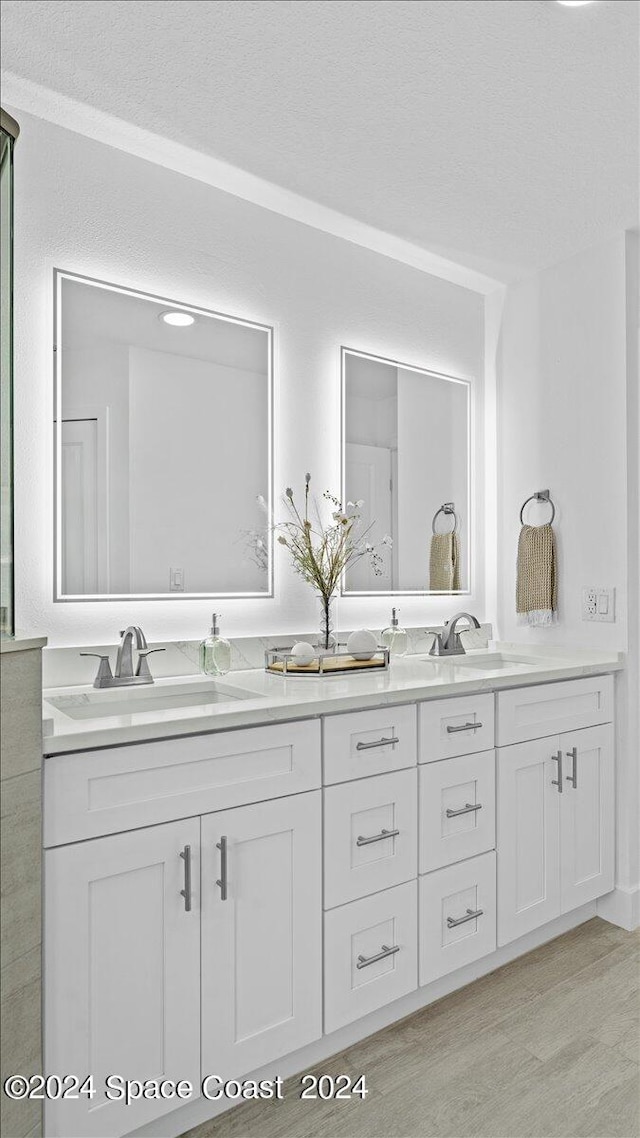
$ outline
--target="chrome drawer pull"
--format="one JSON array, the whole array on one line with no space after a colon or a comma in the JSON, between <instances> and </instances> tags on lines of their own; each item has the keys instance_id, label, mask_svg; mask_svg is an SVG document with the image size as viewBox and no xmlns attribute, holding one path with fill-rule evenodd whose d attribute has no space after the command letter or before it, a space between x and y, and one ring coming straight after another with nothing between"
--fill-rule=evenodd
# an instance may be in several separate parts
<instances>
[{"instance_id":1,"label":"chrome drawer pull","mask_svg":"<svg viewBox=\"0 0 640 1138\"><path fill-rule=\"evenodd\" d=\"M357 847L365 846L390 838L397 837L400 833L399 829L389 830L384 829L378 834L368 837L358 836L356 843Z\"/></svg>"},{"instance_id":2,"label":"chrome drawer pull","mask_svg":"<svg viewBox=\"0 0 640 1138\"><path fill-rule=\"evenodd\" d=\"M381 739L371 742L358 742L355 750L360 751L372 749L389 745L394 745L399 743L399 737L382 737Z\"/></svg>"},{"instance_id":3,"label":"chrome drawer pull","mask_svg":"<svg viewBox=\"0 0 640 1138\"><path fill-rule=\"evenodd\" d=\"M452 818L469 813L478 811L482 808L482 804L467 804L463 808L457 809L451 809L447 808L446 813L446 818Z\"/></svg>"},{"instance_id":4,"label":"chrome drawer pull","mask_svg":"<svg viewBox=\"0 0 640 1138\"><path fill-rule=\"evenodd\" d=\"M447 733L457 733L471 730L474 731L483 727L483 723L479 721L477 722L468 722L462 725L447 725L446 729Z\"/></svg>"},{"instance_id":5,"label":"chrome drawer pull","mask_svg":"<svg viewBox=\"0 0 640 1138\"><path fill-rule=\"evenodd\" d=\"M566 780L572 784L574 789L577 789L578 747L574 747L565 754L572 760L572 773L566 776Z\"/></svg>"},{"instance_id":6,"label":"chrome drawer pull","mask_svg":"<svg viewBox=\"0 0 640 1138\"><path fill-rule=\"evenodd\" d=\"M560 749L557 753L551 756L552 760L558 764L557 772L558 776L557 779L552 779L550 784L558 787L558 793L563 793L563 779L562 756L562 752Z\"/></svg>"},{"instance_id":7,"label":"chrome drawer pull","mask_svg":"<svg viewBox=\"0 0 640 1138\"><path fill-rule=\"evenodd\" d=\"M227 837L222 835L220 842L216 843L216 848L220 850L221 856L220 862L221 864L221 877L216 880L216 884L220 889L220 897L221 901L226 901L228 894L227 867Z\"/></svg>"},{"instance_id":8,"label":"chrome drawer pull","mask_svg":"<svg viewBox=\"0 0 640 1138\"><path fill-rule=\"evenodd\" d=\"M357 969L361 969L373 964L390 956L394 955L400 951L400 946L387 946L383 945L380 952L368 958L361 954L358 956L356 964Z\"/></svg>"},{"instance_id":9,"label":"chrome drawer pull","mask_svg":"<svg viewBox=\"0 0 640 1138\"><path fill-rule=\"evenodd\" d=\"M180 894L184 899L184 908L186 912L190 912L192 907L191 869L191 849L190 845L185 845L184 849L180 852L179 856L184 860L184 888L180 890Z\"/></svg>"},{"instance_id":10,"label":"chrome drawer pull","mask_svg":"<svg viewBox=\"0 0 640 1138\"><path fill-rule=\"evenodd\" d=\"M448 928L454 928L477 918L483 915L483 910L481 909L475 910L467 909L466 914L458 918L447 917L447 924Z\"/></svg>"}]
</instances>

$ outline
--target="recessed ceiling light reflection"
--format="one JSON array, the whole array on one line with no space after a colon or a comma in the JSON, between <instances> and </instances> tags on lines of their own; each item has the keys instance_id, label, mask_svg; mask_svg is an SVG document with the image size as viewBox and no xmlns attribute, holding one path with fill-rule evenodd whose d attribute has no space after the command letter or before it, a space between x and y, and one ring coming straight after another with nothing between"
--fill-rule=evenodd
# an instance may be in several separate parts
<instances>
[{"instance_id":1,"label":"recessed ceiling light reflection","mask_svg":"<svg viewBox=\"0 0 640 1138\"><path fill-rule=\"evenodd\" d=\"M172 310L163 312L159 315L159 319L169 325L177 327L185 327L195 324L195 317L187 312L177 311Z\"/></svg>"}]
</instances>

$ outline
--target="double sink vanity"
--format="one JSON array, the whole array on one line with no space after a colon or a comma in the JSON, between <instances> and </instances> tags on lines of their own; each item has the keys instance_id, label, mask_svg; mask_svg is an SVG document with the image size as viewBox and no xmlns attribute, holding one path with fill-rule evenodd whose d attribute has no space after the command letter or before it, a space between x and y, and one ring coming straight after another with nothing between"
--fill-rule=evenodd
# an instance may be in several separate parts
<instances>
[{"instance_id":1,"label":"double sink vanity","mask_svg":"<svg viewBox=\"0 0 640 1138\"><path fill-rule=\"evenodd\" d=\"M176 675L135 626L124 633L114 668L102 647L93 688L87 671L62 668L44 694L45 1070L93 1075L96 1094L47 1103L44 1130L50 1138L116 1138L137 1131L158 1138L180 1134L221 1108L195 1093L190 1100L140 1098L129 1105L105 1094L106 1077L187 1079L197 1091L203 1077L283 1076L330 1055L592 915L596 898L613 889L614 845L613 673L622 665L617 654L544 652L508 644L463 652L454 617L444 633L422 638L423 649L376 671L321 676L268 674L254 664L215 680L193 673ZM269 601L294 539L274 497L274 389L275 329L268 324L200 308L60 269L55 271L55 600L67 603L225 598L248 605ZM337 526L359 531L340 576L343 597L473 596L484 509L473 457L482 451L477 379L469 375L448 375L339 343L340 489L312 499L333 550ZM225 424L216 434L216 470L235 472L224 481L211 477L211 424ZM330 643L330 607L326 602L323 634ZM304 474L305 520L312 473ZM300 492L288 487L284 497L292 507ZM85 683L60 687L65 674Z\"/></svg>"},{"instance_id":2,"label":"double sink vanity","mask_svg":"<svg viewBox=\"0 0 640 1138\"><path fill-rule=\"evenodd\" d=\"M46 1131L53 1138L112 1138L150 1125L149 1134L178 1134L215 1111L213 1102L139 1100L126 1107L103 1094L106 1076L188 1079L196 1089L208 1073L231 1080L293 1073L464 984L593 914L596 899L614 888L614 675L621 665L617 655L500 645L450 658L415 654L393 661L388 672L336 678L278 677L250 669L230 673L221 681L191 675L105 691L85 686L45 690L44 844L45 848L45 1069L94 1074L97 1095L47 1104Z\"/></svg>"}]
</instances>

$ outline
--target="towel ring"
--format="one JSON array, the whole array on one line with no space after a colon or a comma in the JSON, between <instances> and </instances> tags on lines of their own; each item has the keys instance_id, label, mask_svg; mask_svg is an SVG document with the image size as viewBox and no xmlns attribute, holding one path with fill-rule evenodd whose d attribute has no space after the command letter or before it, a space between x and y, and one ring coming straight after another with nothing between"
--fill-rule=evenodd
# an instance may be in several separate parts
<instances>
[{"instance_id":1,"label":"towel ring","mask_svg":"<svg viewBox=\"0 0 640 1138\"><path fill-rule=\"evenodd\" d=\"M550 497L550 490L544 490L536 492L526 499L521 508L520 513L520 521L523 526L524 524L524 511L527 504L532 501L547 502L551 506L552 514L548 524L552 524L555 518L556 513L555 506Z\"/></svg>"},{"instance_id":2,"label":"towel ring","mask_svg":"<svg viewBox=\"0 0 640 1138\"><path fill-rule=\"evenodd\" d=\"M435 536L436 532L435 524L438 517L441 513L445 515L452 515L454 520L453 531L444 531L446 532L457 533L459 520L455 510L455 505L451 502L446 502L436 512L432 521L432 532Z\"/></svg>"}]
</instances>

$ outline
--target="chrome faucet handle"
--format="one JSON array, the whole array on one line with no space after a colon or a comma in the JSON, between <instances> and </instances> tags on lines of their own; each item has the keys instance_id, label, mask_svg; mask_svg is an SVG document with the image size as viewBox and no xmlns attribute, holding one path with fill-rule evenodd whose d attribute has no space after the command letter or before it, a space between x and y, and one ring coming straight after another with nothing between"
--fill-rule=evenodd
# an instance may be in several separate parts
<instances>
[{"instance_id":1,"label":"chrome faucet handle","mask_svg":"<svg viewBox=\"0 0 640 1138\"><path fill-rule=\"evenodd\" d=\"M443 649L443 642L441 633L435 631L430 633L433 637L433 641L429 651L429 655L437 656L441 654Z\"/></svg>"},{"instance_id":2,"label":"chrome faucet handle","mask_svg":"<svg viewBox=\"0 0 640 1138\"><path fill-rule=\"evenodd\" d=\"M163 652L166 650L163 646L159 648L147 648L139 650L139 655L138 662L135 674L136 677L147 682L153 683L154 679L150 671L148 661L148 656L156 652Z\"/></svg>"},{"instance_id":3,"label":"chrome faucet handle","mask_svg":"<svg viewBox=\"0 0 640 1138\"><path fill-rule=\"evenodd\" d=\"M86 657L92 656L98 658L100 662L96 676L92 685L96 688L108 687L113 685L113 676L110 664L110 658L108 654L104 654L89 652L80 652L79 655Z\"/></svg>"}]
</instances>

